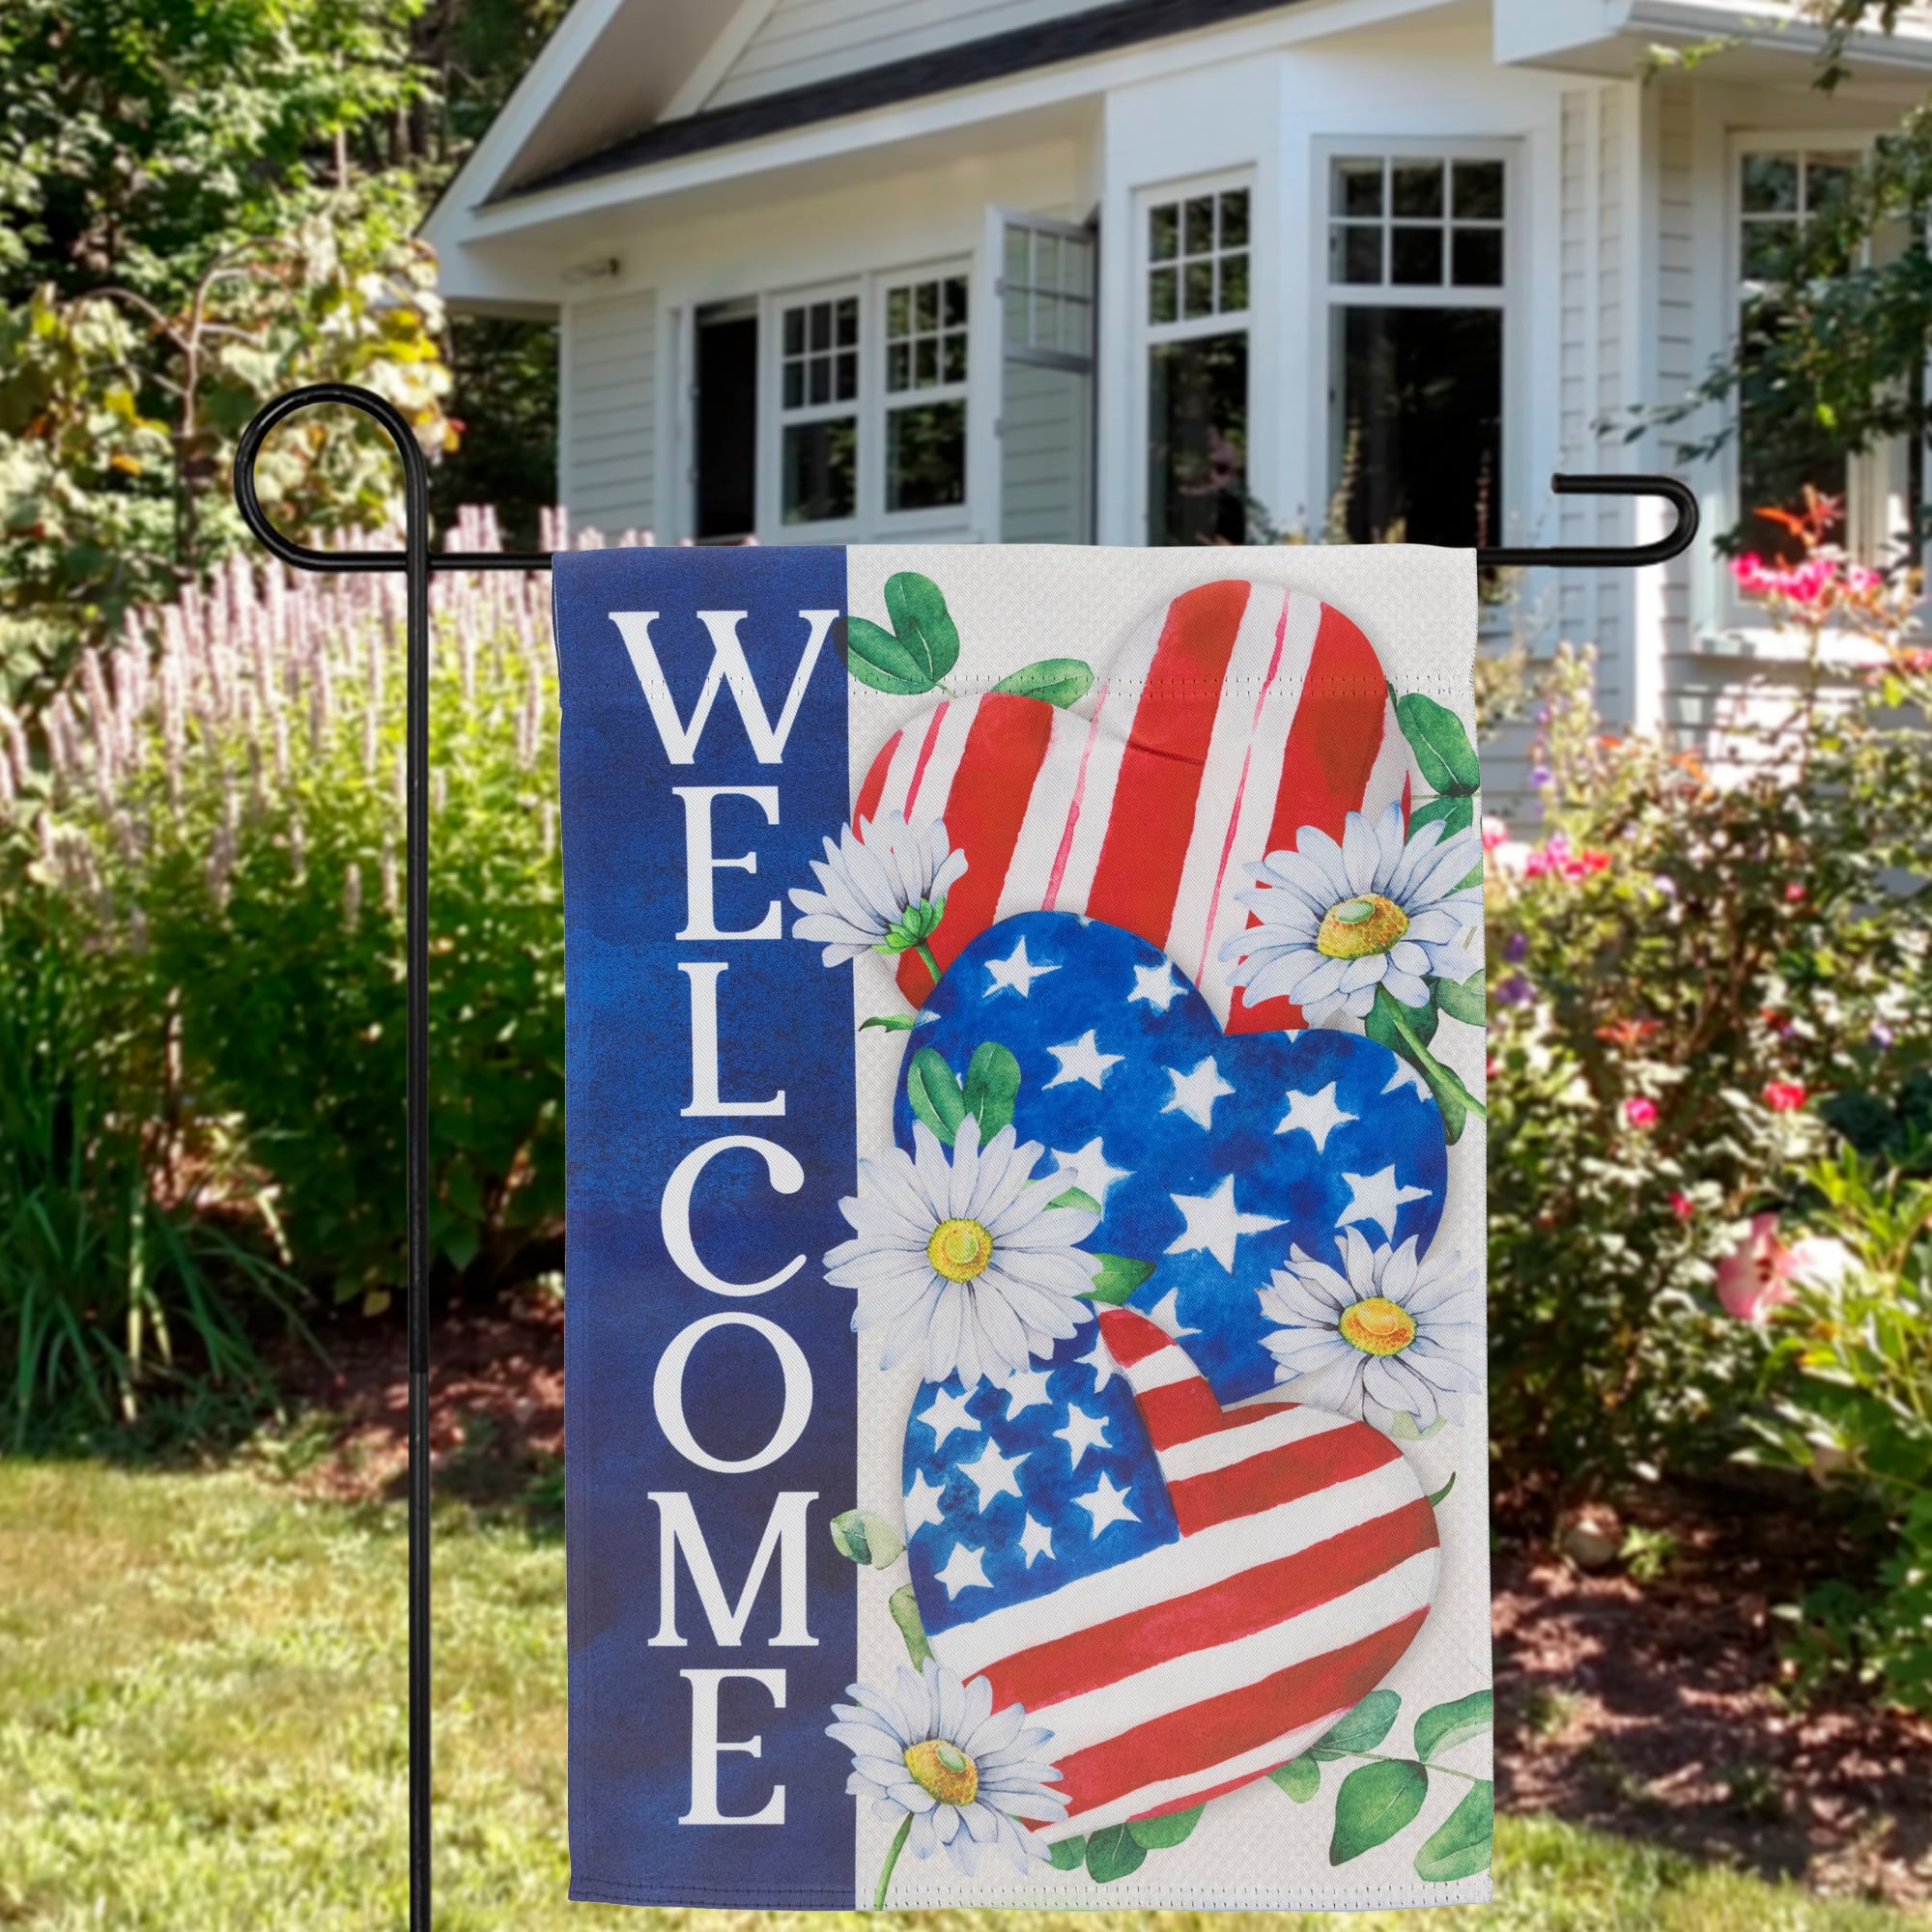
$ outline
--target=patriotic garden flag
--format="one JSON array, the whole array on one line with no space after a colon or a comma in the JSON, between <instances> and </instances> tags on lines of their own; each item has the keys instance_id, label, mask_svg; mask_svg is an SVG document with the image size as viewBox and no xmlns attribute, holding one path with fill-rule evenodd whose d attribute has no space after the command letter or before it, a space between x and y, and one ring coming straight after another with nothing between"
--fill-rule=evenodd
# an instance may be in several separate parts
<instances>
[{"instance_id":1,"label":"patriotic garden flag","mask_svg":"<svg viewBox=\"0 0 1932 1932\"><path fill-rule=\"evenodd\" d=\"M887 547L593 551L556 558L569 1000L569 1547L573 1897L695 1907L1340 1908L1487 1899L1492 1804L1485 1406L1482 859L1471 691L1477 577L1469 554L1402 548L1158 551Z\"/></svg>"}]
</instances>

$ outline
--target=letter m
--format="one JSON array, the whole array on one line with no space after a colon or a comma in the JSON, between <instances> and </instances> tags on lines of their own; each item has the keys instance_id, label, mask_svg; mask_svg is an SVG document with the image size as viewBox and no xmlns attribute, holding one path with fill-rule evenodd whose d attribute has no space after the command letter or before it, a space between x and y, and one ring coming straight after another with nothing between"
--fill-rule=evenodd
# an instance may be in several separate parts
<instances>
[{"instance_id":1,"label":"letter m","mask_svg":"<svg viewBox=\"0 0 1932 1932\"><path fill-rule=\"evenodd\" d=\"M688 1640L676 1629L677 1552L682 1552L715 1642L722 1647L740 1647L751 1611L775 1552L780 1558L781 1615L779 1633L768 1642L771 1647L816 1646L807 1622L807 1511L817 1492L780 1492L735 1605L729 1604L687 1492L648 1492L660 1514L660 1624L649 1645L683 1647Z\"/></svg>"},{"instance_id":2,"label":"letter m","mask_svg":"<svg viewBox=\"0 0 1932 1932\"><path fill-rule=\"evenodd\" d=\"M768 718L737 632L746 611L697 611L714 647L710 668L688 723L681 719L649 634L659 611L612 611L609 616L619 629L670 763L691 765L721 688L728 688L758 763L778 764L837 611L808 611L798 613L810 628L806 645L776 724Z\"/></svg>"}]
</instances>

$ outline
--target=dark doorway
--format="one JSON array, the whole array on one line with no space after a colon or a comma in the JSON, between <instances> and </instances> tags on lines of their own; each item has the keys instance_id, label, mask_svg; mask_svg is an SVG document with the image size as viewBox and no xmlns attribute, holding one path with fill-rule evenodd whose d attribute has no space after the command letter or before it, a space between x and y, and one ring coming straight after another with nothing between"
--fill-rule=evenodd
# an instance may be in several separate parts
<instances>
[{"instance_id":1,"label":"dark doorway","mask_svg":"<svg viewBox=\"0 0 1932 1932\"><path fill-rule=\"evenodd\" d=\"M749 536L755 526L757 338L756 306L750 301L705 307L696 313L696 536L700 540Z\"/></svg>"}]
</instances>

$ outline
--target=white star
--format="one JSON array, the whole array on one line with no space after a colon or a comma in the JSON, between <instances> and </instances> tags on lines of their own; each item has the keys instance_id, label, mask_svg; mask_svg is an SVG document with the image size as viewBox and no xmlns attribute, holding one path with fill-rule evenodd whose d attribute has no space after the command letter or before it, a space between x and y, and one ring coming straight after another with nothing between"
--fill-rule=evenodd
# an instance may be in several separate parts
<instances>
[{"instance_id":1,"label":"white star","mask_svg":"<svg viewBox=\"0 0 1932 1932\"><path fill-rule=\"evenodd\" d=\"M936 1389L931 1406L916 1418L931 1427L935 1437L935 1447L942 1446L951 1431L978 1432L982 1428L980 1422L967 1411L969 1393L952 1394L943 1389Z\"/></svg>"},{"instance_id":2,"label":"white star","mask_svg":"<svg viewBox=\"0 0 1932 1932\"><path fill-rule=\"evenodd\" d=\"M1094 1395L1102 1392L1114 1377L1122 1373L1107 1348L1103 1339L1096 1338L1093 1349L1085 1355L1076 1359L1082 1364L1093 1368L1094 1375Z\"/></svg>"},{"instance_id":3,"label":"white star","mask_svg":"<svg viewBox=\"0 0 1932 1932\"><path fill-rule=\"evenodd\" d=\"M1148 1319L1174 1340L1179 1341L1184 1337L1201 1333L1200 1329L1182 1324L1178 1308L1178 1289L1173 1289L1151 1308L1145 1311Z\"/></svg>"},{"instance_id":4,"label":"white star","mask_svg":"<svg viewBox=\"0 0 1932 1932\"><path fill-rule=\"evenodd\" d=\"M1127 1489L1115 1490L1103 1470L1094 1491L1073 1500L1089 1512L1093 1521L1092 1534L1095 1540L1104 1528L1117 1521L1139 1521L1138 1517L1126 1506Z\"/></svg>"},{"instance_id":5,"label":"white star","mask_svg":"<svg viewBox=\"0 0 1932 1932\"><path fill-rule=\"evenodd\" d=\"M1050 1393L1051 1371L1028 1368L1013 1373L1000 1386L1009 1399L1005 1420L1011 1421L1033 1406L1052 1406L1054 1399Z\"/></svg>"},{"instance_id":6,"label":"white star","mask_svg":"<svg viewBox=\"0 0 1932 1932\"><path fill-rule=\"evenodd\" d=\"M1201 1060L1191 1072L1183 1076L1177 1068L1165 1068L1174 1085L1174 1091L1161 1113L1179 1111L1205 1128L1211 1128L1213 1106L1216 1098L1235 1094L1236 1088L1221 1078L1212 1056Z\"/></svg>"},{"instance_id":7,"label":"white star","mask_svg":"<svg viewBox=\"0 0 1932 1932\"><path fill-rule=\"evenodd\" d=\"M944 1487L928 1483L923 1471L916 1471L914 1486L904 1496L906 1536L908 1541L923 1526L941 1526L945 1516L940 1501Z\"/></svg>"},{"instance_id":8,"label":"white star","mask_svg":"<svg viewBox=\"0 0 1932 1932\"><path fill-rule=\"evenodd\" d=\"M1112 1448L1107 1438L1108 1418L1090 1415L1076 1406L1069 1405L1067 1427L1052 1433L1059 1438L1067 1442L1069 1453L1069 1470L1077 1468L1087 1448Z\"/></svg>"},{"instance_id":9,"label":"white star","mask_svg":"<svg viewBox=\"0 0 1932 1932\"><path fill-rule=\"evenodd\" d=\"M1142 1000L1154 1007L1164 1015L1170 1005L1183 994L1184 988L1174 980L1171 962L1164 957L1156 968L1134 966L1135 986L1127 1001L1128 1005Z\"/></svg>"},{"instance_id":10,"label":"white star","mask_svg":"<svg viewBox=\"0 0 1932 1932\"><path fill-rule=\"evenodd\" d=\"M1036 1558L1042 1555L1055 1560L1050 1529L1037 1521L1029 1512L1020 1539L1019 1546L1025 1557L1026 1568L1030 1571Z\"/></svg>"},{"instance_id":11,"label":"white star","mask_svg":"<svg viewBox=\"0 0 1932 1932\"><path fill-rule=\"evenodd\" d=\"M977 1463L957 1464L974 1482L978 1491L978 1511L983 1513L991 1501L1004 1493L1019 1498L1021 1492L1014 1471L1028 1459L1029 1451L1009 1460L1006 1458L997 1442L990 1437Z\"/></svg>"},{"instance_id":12,"label":"white star","mask_svg":"<svg viewBox=\"0 0 1932 1932\"><path fill-rule=\"evenodd\" d=\"M1278 1219L1240 1212L1236 1206L1234 1177L1230 1175L1209 1195L1199 1197L1172 1193L1170 1197L1185 1217L1185 1231L1164 1252L1174 1254L1204 1250L1213 1255L1225 1270L1233 1274L1237 1237L1282 1226Z\"/></svg>"},{"instance_id":13,"label":"white star","mask_svg":"<svg viewBox=\"0 0 1932 1932\"><path fill-rule=\"evenodd\" d=\"M1097 1048L1094 1029L1090 1029L1079 1040L1046 1048L1060 1063L1060 1070L1043 1084L1046 1089L1069 1082L1084 1082L1099 1090L1112 1065L1116 1064L1124 1056L1100 1053Z\"/></svg>"},{"instance_id":14,"label":"white star","mask_svg":"<svg viewBox=\"0 0 1932 1932\"><path fill-rule=\"evenodd\" d=\"M970 1549L961 1543L954 1545L944 1568L935 1573L935 1579L946 1587L950 1601L954 1600L961 1590L970 1587L992 1587L982 1569L983 1548Z\"/></svg>"},{"instance_id":15,"label":"white star","mask_svg":"<svg viewBox=\"0 0 1932 1932\"><path fill-rule=\"evenodd\" d=\"M1331 1082L1317 1094L1290 1090L1286 1095L1290 1109L1275 1130L1278 1135L1305 1131L1313 1141L1318 1154L1324 1152L1326 1139L1336 1126L1360 1119L1341 1109L1336 1100L1337 1083Z\"/></svg>"},{"instance_id":16,"label":"white star","mask_svg":"<svg viewBox=\"0 0 1932 1932\"><path fill-rule=\"evenodd\" d=\"M1013 989L1024 998L1030 997L1031 984L1034 980L1059 970L1057 963L1034 964L1029 960L1025 938L1022 936L1013 953L1004 960L984 962L990 982L981 998L990 998L1000 990Z\"/></svg>"},{"instance_id":17,"label":"white star","mask_svg":"<svg viewBox=\"0 0 1932 1932\"><path fill-rule=\"evenodd\" d=\"M1101 1137L1096 1137L1075 1152L1054 1151L1053 1157L1059 1165L1059 1174L1104 1207L1108 1189L1116 1181L1129 1178L1132 1171L1115 1168L1106 1161Z\"/></svg>"},{"instance_id":18,"label":"white star","mask_svg":"<svg viewBox=\"0 0 1932 1932\"><path fill-rule=\"evenodd\" d=\"M1336 1226L1345 1226L1359 1220L1373 1220L1381 1226L1386 1239L1393 1241L1396 1221L1401 1206L1408 1202L1428 1198L1430 1190L1395 1184L1395 1169L1392 1164L1371 1177L1344 1172L1343 1178L1351 1189L1351 1201L1337 1218Z\"/></svg>"},{"instance_id":19,"label":"white star","mask_svg":"<svg viewBox=\"0 0 1932 1932\"><path fill-rule=\"evenodd\" d=\"M1417 1068L1398 1055L1395 1069L1380 1093L1384 1095L1411 1087L1419 1098L1426 1101L1433 1097L1427 1083Z\"/></svg>"}]
</instances>

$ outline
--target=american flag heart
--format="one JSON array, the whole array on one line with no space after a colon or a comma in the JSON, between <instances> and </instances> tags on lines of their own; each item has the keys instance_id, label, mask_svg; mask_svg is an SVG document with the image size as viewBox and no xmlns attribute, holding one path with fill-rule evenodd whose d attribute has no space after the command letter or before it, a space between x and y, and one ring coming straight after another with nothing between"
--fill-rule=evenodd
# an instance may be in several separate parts
<instances>
[{"instance_id":1,"label":"american flag heart","mask_svg":"<svg viewBox=\"0 0 1932 1932\"><path fill-rule=\"evenodd\" d=\"M1070 1813L1043 1834L1056 1839L1192 1806L1290 1761L1387 1675L1420 1630L1436 1587L1438 1540L1434 1509L1396 1444L1368 1425L1294 1404L1260 1399L1223 1409L1183 1348L1141 1313L1114 1307L1005 1385L923 1384L907 1427L903 1460L909 1553L917 1600L934 1654L963 1680L987 1676L996 1709L1017 1699L1045 1727Z\"/></svg>"},{"instance_id":2,"label":"american flag heart","mask_svg":"<svg viewBox=\"0 0 1932 1932\"><path fill-rule=\"evenodd\" d=\"M931 947L942 969L984 928L1020 911L1056 910L1092 916L1135 932L1171 956L1232 1034L1300 1025L1299 1010L1281 998L1248 1007L1218 956L1220 942L1251 922L1234 895L1267 851L1293 848L1303 825L1340 837L1350 810L1373 813L1408 795L1409 758L1377 652L1351 619L1308 593L1232 578L1188 589L1131 633L1081 705L1066 711L1024 696L991 695L944 702L890 738L869 768L855 804L855 820L896 810L913 822L941 818L971 868L952 889ZM923 962L908 952L898 967L901 989L916 1007L930 985Z\"/></svg>"}]
</instances>

